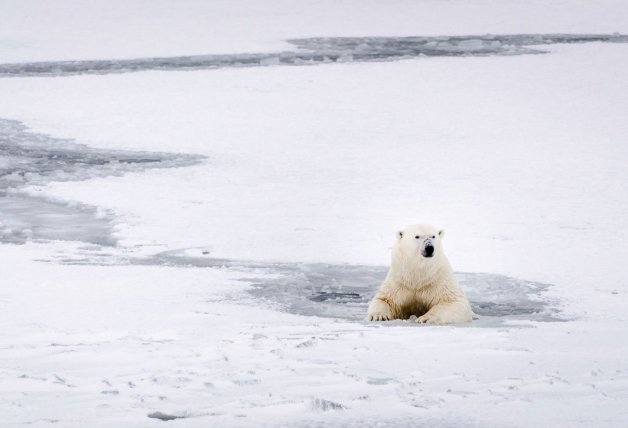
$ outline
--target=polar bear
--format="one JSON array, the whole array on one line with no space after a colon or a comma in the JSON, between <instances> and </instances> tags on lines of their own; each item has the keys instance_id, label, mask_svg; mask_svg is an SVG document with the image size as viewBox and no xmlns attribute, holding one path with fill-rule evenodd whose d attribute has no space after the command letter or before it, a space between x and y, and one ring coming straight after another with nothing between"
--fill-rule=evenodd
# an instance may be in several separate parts
<instances>
[{"instance_id":1,"label":"polar bear","mask_svg":"<svg viewBox=\"0 0 628 428\"><path fill-rule=\"evenodd\" d=\"M416 314L418 323L441 324L463 323L471 321L474 315L468 301L456 280L452 269L444 253L441 242L445 232L426 224L415 224L406 227L398 232L392 252L391 266L386 278L368 307L367 320L374 321L382 321L396 319L407 319Z\"/></svg>"}]
</instances>

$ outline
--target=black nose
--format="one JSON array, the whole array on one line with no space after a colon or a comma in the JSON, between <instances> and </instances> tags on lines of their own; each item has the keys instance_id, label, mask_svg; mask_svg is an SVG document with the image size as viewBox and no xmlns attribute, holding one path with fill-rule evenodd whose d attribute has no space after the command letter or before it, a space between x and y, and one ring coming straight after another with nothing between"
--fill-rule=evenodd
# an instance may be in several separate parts
<instances>
[{"instance_id":1,"label":"black nose","mask_svg":"<svg viewBox=\"0 0 628 428\"><path fill-rule=\"evenodd\" d=\"M424 250L424 255L427 257L432 257L434 252L434 247L430 245L431 246L426 246Z\"/></svg>"}]
</instances>

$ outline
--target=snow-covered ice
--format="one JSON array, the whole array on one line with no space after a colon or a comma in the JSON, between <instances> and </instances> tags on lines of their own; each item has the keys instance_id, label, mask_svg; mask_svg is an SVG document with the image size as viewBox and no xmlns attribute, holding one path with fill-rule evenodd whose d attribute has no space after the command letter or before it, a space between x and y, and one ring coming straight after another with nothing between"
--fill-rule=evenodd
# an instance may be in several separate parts
<instances>
[{"instance_id":1,"label":"snow-covered ice","mask_svg":"<svg viewBox=\"0 0 628 428\"><path fill-rule=\"evenodd\" d=\"M0 5L0 68L44 61L52 62L288 52L305 39L326 50L350 43L336 63L282 68L270 61L259 67L169 71L0 78L0 405L2 426L125 427L186 426L308 426L617 427L628 423L628 350L627 277L623 264L628 258L628 123L627 44L601 42L529 46L547 52L542 55L468 55L487 45L486 34L628 34L628 8L622 1L408 1L180 2L65 2L61 5L30 0ZM468 326L426 326L407 321L369 324L360 318L385 271L396 227L425 220L447 229L444 248L479 318ZM419 56L396 61L360 62L356 52L412 36L446 56Z\"/></svg>"},{"instance_id":2,"label":"snow-covered ice","mask_svg":"<svg viewBox=\"0 0 628 428\"><path fill-rule=\"evenodd\" d=\"M484 34L567 33L605 34L628 31L626 23L628 19L624 0L597 0L593 3L585 0L482 0L470 1L412 0L366 1L346 0L232 0L228 1L170 0L98 0L87 2L80 0L65 0L60 4L37 0L3 3L0 30L0 58L2 63L131 58L280 51L290 48L289 39L314 37L409 36L428 36Z\"/></svg>"}]
</instances>

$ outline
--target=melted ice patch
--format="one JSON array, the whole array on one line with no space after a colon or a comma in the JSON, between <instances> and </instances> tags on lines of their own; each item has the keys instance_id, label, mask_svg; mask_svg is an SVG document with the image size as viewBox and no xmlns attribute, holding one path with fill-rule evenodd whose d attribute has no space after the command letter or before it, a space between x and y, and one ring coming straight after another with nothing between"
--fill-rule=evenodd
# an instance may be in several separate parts
<instances>
[{"instance_id":1,"label":"melted ice patch","mask_svg":"<svg viewBox=\"0 0 628 428\"><path fill-rule=\"evenodd\" d=\"M0 242L13 243L21 243L32 239L63 240L74 241L78 240L99 245L115 245L115 240L112 235L111 224L111 216L92 207L80 204L71 204L20 194L0 194Z\"/></svg>"},{"instance_id":2,"label":"melted ice patch","mask_svg":"<svg viewBox=\"0 0 628 428\"><path fill-rule=\"evenodd\" d=\"M29 185L43 185L52 181L77 181L97 177L121 175L127 172L144 170L148 168L160 168L192 165L200 161L201 157L189 155L105 150L94 149L71 140L55 138L42 134L31 132L19 121L0 119L0 242L22 243L30 239L45 239L74 240L106 245L116 244L111 231L113 217L104 211L90 206L46 199L25 193L21 189Z\"/></svg>"},{"instance_id":3,"label":"melted ice patch","mask_svg":"<svg viewBox=\"0 0 628 428\"><path fill-rule=\"evenodd\" d=\"M380 266L319 263L267 263L214 258L207 249L185 249L161 253L151 257L130 262L142 264L232 269L257 275L257 278L245 280L254 284L250 294L261 300L269 302L284 311L302 315L328 317L359 321L364 320L368 304L386 275L388 267ZM556 302L544 294L551 285L489 273L456 272L456 276L470 301L474 311L479 317L472 325L493 327L507 322L532 321L550 322L562 320Z\"/></svg>"}]
</instances>

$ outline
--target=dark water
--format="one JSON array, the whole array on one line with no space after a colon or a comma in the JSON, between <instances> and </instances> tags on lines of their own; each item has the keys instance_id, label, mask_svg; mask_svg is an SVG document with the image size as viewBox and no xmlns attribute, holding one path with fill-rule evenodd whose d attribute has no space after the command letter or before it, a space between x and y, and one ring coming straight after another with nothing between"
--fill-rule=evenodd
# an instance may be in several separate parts
<instances>
[{"instance_id":1,"label":"dark water","mask_svg":"<svg viewBox=\"0 0 628 428\"><path fill-rule=\"evenodd\" d=\"M601 42L624 43L628 42L628 36L617 34L517 34L515 35L479 35L457 36L415 37L333 37L294 39L287 41L295 46L295 50L282 52L184 56L126 59L88 60L0 64L0 77L17 76L60 76L82 74L103 74L155 70L178 70L265 66L274 65L301 65L344 62L386 61L423 56L467 56L512 55L543 53L542 46L551 44Z\"/></svg>"},{"instance_id":2,"label":"dark water","mask_svg":"<svg viewBox=\"0 0 628 428\"><path fill-rule=\"evenodd\" d=\"M170 421L178 419L183 419L188 417L190 416L184 415L176 415L155 411L157 412L152 412L147 415L148 418L158 419L164 421Z\"/></svg>"},{"instance_id":3,"label":"dark water","mask_svg":"<svg viewBox=\"0 0 628 428\"><path fill-rule=\"evenodd\" d=\"M55 138L30 131L18 121L0 119L0 242L21 243L29 239L55 239L90 242L105 245L115 244L111 229L113 217L93 207L36 197L20 190L28 185L42 185L52 181L74 181L122 174L133 171L141 171L150 168L161 168L191 165L200 161L202 157L189 155L92 149L71 140Z\"/></svg>"}]
</instances>

